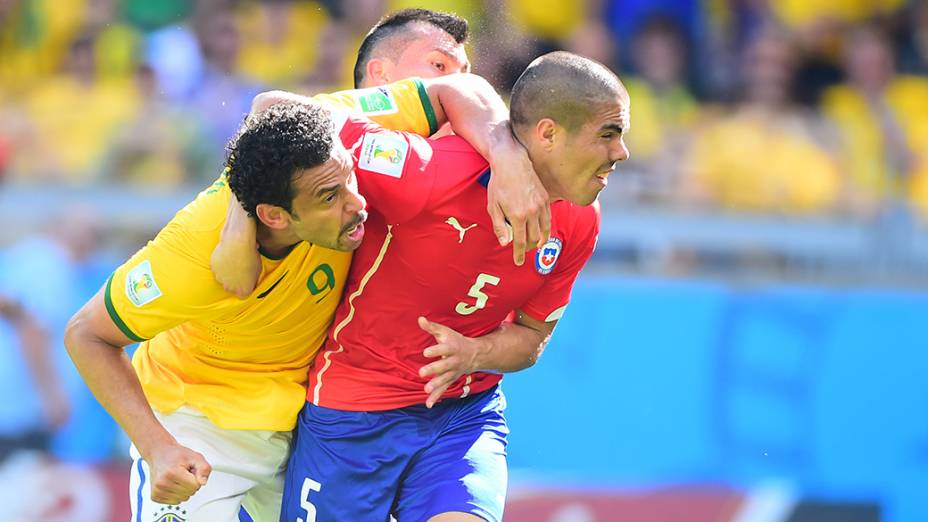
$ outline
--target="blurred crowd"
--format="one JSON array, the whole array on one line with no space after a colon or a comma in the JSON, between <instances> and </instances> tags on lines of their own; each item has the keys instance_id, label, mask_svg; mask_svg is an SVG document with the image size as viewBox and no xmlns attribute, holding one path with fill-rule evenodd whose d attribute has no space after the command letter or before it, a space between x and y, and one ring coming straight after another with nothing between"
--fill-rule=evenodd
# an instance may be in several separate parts
<instances>
[{"instance_id":1,"label":"blurred crowd","mask_svg":"<svg viewBox=\"0 0 928 522\"><path fill-rule=\"evenodd\" d=\"M468 50L474 71L490 79L504 95L527 63L543 52L563 48L597 59L619 72L632 97L632 124L626 139L632 155L604 193L605 205L641 205L665 208L864 220L899 210L928 224L928 1L886 0L264 0L0 0L0 192L7 186L72 186L80 189L121 186L168 191L209 184L220 172L226 143L247 113L254 94L269 88L290 89L304 94L350 88L358 45L369 28L387 11L412 6L456 12L472 23ZM95 209L56 209L52 228L0 249L0 394L13 400L0 401L0 465L12 452L26 448L47 450L64 462L103 462L125 454L125 440L79 378L59 342L68 317L95 292L124 253L109 257L100 247L101 218Z\"/></svg>"},{"instance_id":2,"label":"blurred crowd","mask_svg":"<svg viewBox=\"0 0 928 522\"><path fill-rule=\"evenodd\" d=\"M620 73L632 96L632 124L627 140L632 158L605 197L611 200L661 206L721 209L740 212L868 218L888 207L903 207L928 220L928 2L919 0L423 0L250 0L0 0L0 182L83 186L129 184L168 190L185 184L204 185L219 173L226 140L234 133L256 92L273 87L311 93L352 87L351 73L360 39L385 11L412 6L457 12L471 22L472 36L468 49L476 72L489 78L504 93L530 59L550 49L569 49L602 61Z\"/></svg>"}]
</instances>

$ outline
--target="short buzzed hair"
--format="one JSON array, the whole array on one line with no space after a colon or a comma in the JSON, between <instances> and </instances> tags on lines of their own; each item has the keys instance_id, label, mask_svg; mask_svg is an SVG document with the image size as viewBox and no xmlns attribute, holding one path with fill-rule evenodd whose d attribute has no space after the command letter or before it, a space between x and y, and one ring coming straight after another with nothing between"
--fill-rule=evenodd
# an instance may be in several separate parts
<instances>
[{"instance_id":1,"label":"short buzzed hair","mask_svg":"<svg viewBox=\"0 0 928 522\"><path fill-rule=\"evenodd\" d=\"M569 52L557 51L538 57L529 65L516 82L511 92L510 109L511 122L516 129L537 123L541 118L550 118L568 130L576 130L589 120L598 108L604 104L612 102L617 95L627 96L627 92L618 77L610 70L599 62Z\"/></svg>"},{"instance_id":2,"label":"short buzzed hair","mask_svg":"<svg viewBox=\"0 0 928 522\"><path fill-rule=\"evenodd\" d=\"M378 21L365 37L360 46L354 70L354 78L355 88L360 87L365 78L367 62L374 57L374 50L380 43L403 30L409 24L416 22L429 24L442 30L451 36L459 45L467 41L469 28L467 20L453 13L440 12L418 8L410 8L397 11L386 15Z\"/></svg>"}]
</instances>

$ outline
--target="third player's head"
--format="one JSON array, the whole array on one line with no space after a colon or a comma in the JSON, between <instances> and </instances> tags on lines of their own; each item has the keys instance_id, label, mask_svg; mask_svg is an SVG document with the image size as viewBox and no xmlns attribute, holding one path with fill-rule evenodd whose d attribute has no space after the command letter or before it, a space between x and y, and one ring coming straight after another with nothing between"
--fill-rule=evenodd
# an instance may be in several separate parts
<instances>
[{"instance_id":1,"label":"third player's head","mask_svg":"<svg viewBox=\"0 0 928 522\"><path fill-rule=\"evenodd\" d=\"M598 62L568 52L553 52L538 58L529 65L514 85L511 98L511 121L516 136L527 149L535 169L552 198L565 199L580 205L590 205L606 185L606 179L617 163L629 157L623 136L629 125L629 97L625 88L614 73Z\"/></svg>"},{"instance_id":2,"label":"third player's head","mask_svg":"<svg viewBox=\"0 0 928 522\"><path fill-rule=\"evenodd\" d=\"M355 88L378 86L411 77L429 78L455 73L468 72L470 67L464 47L468 34L468 22L455 14L438 12L425 9L404 9L385 16L371 29L360 46L354 72Z\"/></svg>"},{"instance_id":3,"label":"third player's head","mask_svg":"<svg viewBox=\"0 0 928 522\"><path fill-rule=\"evenodd\" d=\"M357 249L363 237L363 222L366 218L365 201L358 193L352 158L335 136L329 111L319 106L296 104L277 104L248 119L230 143L227 173L230 187L247 212L288 244L305 241L325 247L347 251Z\"/></svg>"}]
</instances>

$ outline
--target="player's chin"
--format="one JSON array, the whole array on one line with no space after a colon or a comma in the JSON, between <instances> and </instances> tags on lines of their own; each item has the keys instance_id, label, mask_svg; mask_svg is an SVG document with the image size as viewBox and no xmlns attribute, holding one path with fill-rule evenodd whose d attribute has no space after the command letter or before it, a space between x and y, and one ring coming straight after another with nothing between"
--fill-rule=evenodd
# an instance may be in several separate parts
<instances>
[{"instance_id":1,"label":"player's chin","mask_svg":"<svg viewBox=\"0 0 928 522\"><path fill-rule=\"evenodd\" d=\"M338 242L339 248L337 249L344 251L352 251L357 249L361 244L365 233L364 224L360 222L357 226L342 233Z\"/></svg>"},{"instance_id":2,"label":"player's chin","mask_svg":"<svg viewBox=\"0 0 928 522\"><path fill-rule=\"evenodd\" d=\"M594 188L589 188L574 195L570 200L574 205L587 206L593 204L597 199L604 187L596 187Z\"/></svg>"}]
</instances>

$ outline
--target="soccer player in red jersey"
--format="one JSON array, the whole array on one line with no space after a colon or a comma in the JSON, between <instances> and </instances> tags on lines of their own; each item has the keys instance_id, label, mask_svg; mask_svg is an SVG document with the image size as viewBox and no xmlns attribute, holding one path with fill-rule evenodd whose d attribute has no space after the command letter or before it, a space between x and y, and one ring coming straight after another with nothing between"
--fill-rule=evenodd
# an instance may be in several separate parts
<instances>
[{"instance_id":1,"label":"soccer player in red jersey","mask_svg":"<svg viewBox=\"0 0 928 522\"><path fill-rule=\"evenodd\" d=\"M528 328L542 347L568 303L573 282L595 248L599 221L596 200L616 162L629 157L622 138L629 123L629 98L619 79L603 65L567 52L544 55L529 66L512 89L511 124L513 134L526 149L537 174L551 198L551 235L523 266L512 264L509 250L499 245L486 210L486 186L492 175L485 160L466 142L455 135L433 140L385 130L370 122L350 118L340 135L355 157L360 193L366 197L370 211L365 240L356 253L329 338L311 370L306 406L300 415L287 474L282 520L387 520L391 514L399 520L463 521L471 520L501 521L506 489L506 445L505 400L499 388L500 375L475 368L449 385L434 405L426 376L441 371L442 360L430 363L431 357L441 356L444 337L456 335L508 342L507 328ZM504 321L515 310L515 325Z\"/></svg>"}]
</instances>

